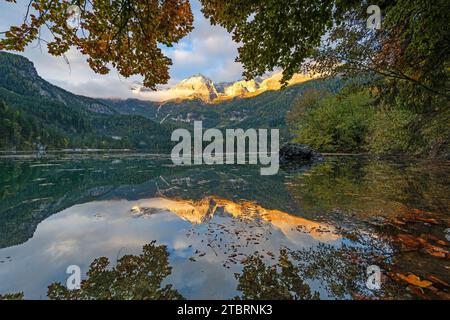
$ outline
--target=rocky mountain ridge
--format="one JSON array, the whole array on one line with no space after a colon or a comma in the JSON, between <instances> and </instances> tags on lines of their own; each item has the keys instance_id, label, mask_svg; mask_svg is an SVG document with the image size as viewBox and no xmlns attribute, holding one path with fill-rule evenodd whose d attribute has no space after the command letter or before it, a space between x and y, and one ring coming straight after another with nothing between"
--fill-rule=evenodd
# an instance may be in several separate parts
<instances>
[{"instance_id":1,"label":"rocky mountain ridge","mask_svg":"<svg viewBox=\"0 0 450 320\"><path fill-rule=\"evenodd\" d=\"M199 99L207 103L215 103L232 99L238 97L251 97L256 96L267 91L280 90L282 86L281 81L283 73L279 72L267 77L250 80L241 80L234 82L223 82L215 83L209 78L201 74L194 75L184 80L164 91L172 97L169 101L178 101ZM288 83L288 85L298 84L313 79L306 75L296 74ZM149 90L137 85L131 89L138 94L147 92Z\"/></svg>"}]
</instances>

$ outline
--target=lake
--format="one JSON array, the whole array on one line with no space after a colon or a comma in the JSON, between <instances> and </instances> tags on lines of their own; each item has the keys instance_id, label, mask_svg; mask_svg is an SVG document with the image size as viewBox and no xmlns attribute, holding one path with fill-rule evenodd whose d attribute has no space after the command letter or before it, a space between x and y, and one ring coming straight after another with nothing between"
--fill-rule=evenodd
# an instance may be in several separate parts
<instances>
[{"instance_id":1,"label":"lake","mask_svg":"<svg viewBox=\"0 0 450 320\"><path fill-rule=\"evenodd\" d=\"M174 166L166 156L123 152L124 153L54 154L43 157L2 155L0 159L0 294L23 292L27 299L47 299L51 297L81 298L62 289L66 283L68 266L79 266L87 295L93 298L118 298L257 299L405 299L426 298L449 299L450 267L450 162L374 160L366 157L332 156L315 165L282 170L275 176L261 176L259 166ZM380 287L374 289L367 285L370 265L381 270Z\"/></svg>"}]
</instances>

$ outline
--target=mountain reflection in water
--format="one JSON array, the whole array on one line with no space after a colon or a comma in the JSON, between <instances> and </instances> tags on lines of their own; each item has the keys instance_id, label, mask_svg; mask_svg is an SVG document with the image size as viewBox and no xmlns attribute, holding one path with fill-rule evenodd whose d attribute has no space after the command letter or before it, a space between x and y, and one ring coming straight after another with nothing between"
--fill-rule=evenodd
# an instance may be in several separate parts
<instances>
[{"instance_id":1,"label":"mountain reflection in water","mask_svg":"<svg viewBox=\"0 0 450 320\"><path fill-rule=\"evenodd\" d=\"M323 224L308 220L277 210L272 210L266 209L255 203L244 201L237 203L229 200L209 197L197 202L179 200L177 201L161 198L151 199L139 201L138 205L133 207L132 211L135 216L143 216L155 214L160 210L165 210L174 213L182 219L193 224L209 223L214 217L217 214L223 217L230 217L234 219L244 220L250 224L256 224L261 227L265 224L269 224L283 233L285 237L290 239L296 235L293 231L302 231L306 233L316 240L325 241L335 241L341 237L334 233L334 228L329 225Z\"/></svg>"},{"instance_id":2,"label":"mountain reflection in water","mask_svg":"<svg viewBox=\"0 0 450 320\"><path fill-rule=\"evenodd\" d=\"M243 166L198 167L182 168L171 166L169 160L136 156L101 155L95 158L89 157L2 161L0 198L0 294L24 292L25 298L43 298L82 299L86 298L149 299L203 298L286 299L447 298L450 279L448 245L449 163L395 163L356 158L330 158L314 167L270 177L260 177L258 168ZM70 265L80 265L84 280L81 292L69 292L64 290L66 268ZM383 271L383 285L381 291L372 291L366 288L366 268L377 264ZM92 283L102 283L101 288Z\"/></svg>"}]
</instances>

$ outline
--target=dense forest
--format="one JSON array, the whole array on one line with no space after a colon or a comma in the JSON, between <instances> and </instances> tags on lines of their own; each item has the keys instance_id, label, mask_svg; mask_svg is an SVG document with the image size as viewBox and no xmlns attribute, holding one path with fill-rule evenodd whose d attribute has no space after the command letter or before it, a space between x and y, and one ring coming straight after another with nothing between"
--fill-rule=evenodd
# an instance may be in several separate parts
<instances>
[{"instance_id":1,"label":"dense forest","mask_svg":"<svg viewBox=\"0 0 450 320\"><path fill-rule=\"evenodd\" d=\"M94 99L74 95L50 84L38 76L32 63L23 57L16 55L0 52L0 120L1 126L0 149L9 150L34 150L39 143L51 149L74 148L125 148L159 150L167 150L170 146L170 127L156 123L140 116L133 116L121 115L108 106Z\"/></svg>"},{"instance_id":2,"label":"dense forest","mask_svg":"<svg viewBox=\"0 0 450 320\"><path fill-rule=\"evenodd\" d=\"M448 100L441 99L441 104L433 110L418 111L410 106L399 101L391 103L384 103L377 99L377 91L369 86L361 88L352 86L344 89L337 94L326 91L311 90L295 102L291 111L287 117L287 122L296 142L307 144L322 152L365 152L376 155L398 155L415 156L423 158L450 158L449 144L450 140L450 109ZM423 108L433 109L425 104Z\"/></svg>"}]
</instances>

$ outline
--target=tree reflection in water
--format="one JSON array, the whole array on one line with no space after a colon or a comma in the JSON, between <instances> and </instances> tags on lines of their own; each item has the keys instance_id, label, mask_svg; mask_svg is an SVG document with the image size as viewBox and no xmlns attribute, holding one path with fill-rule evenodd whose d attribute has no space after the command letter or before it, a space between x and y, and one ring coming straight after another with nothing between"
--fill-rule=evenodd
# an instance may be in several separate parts
<instances>
[{"instance_id":1,"label":"tree reflection in water","mask_svg":"<svg viewBox=\"0 0 450 320\"><path fill-rule=\"evenodd\" d=\"M144 246L142 255L127 255L119 259L115 267L108 269L110 263L108 259L104 257L96 259L91 265L87 274L88 278L82 281L80 289L71 291L59 283L51 284L48 289L48 298L56 300L169 300L176 300L183 299L183 296L169 284L161 288L162 281L171 274L172 269L168 260L169 254L165 246L156 246L153 242Z\"/></svg>"},{"instance_id":2,"label":"tree reflection in water","mask_svg":"<svg viewBox=\"0 0 450 320\"><path fill-rule=\"evenodd\" d=\"M377 243L370 246L344 245L337 247L325 244L321 244L315 247L299 250L280 249L277 263L267 263L264 256L256 252L242 261L243 271L235 274L239 295L233 298L239 300L308 300L331 299L371 299L428 298L447 299L446 288L439 288L439 282L435 283L418 293L419 287L406 286L402 278L391 276L398 268L394 257L387 247L377 247ZM127 255L118 260L116 266L110 268L110 261L104 256L93 261L87 274L87 279L83 280L79 290L69 290L60 283L53 283L48 288L48 298L55 300L178 300L185 299L170 283L162 287L162 282L171 274L172 268L169 264L167 246L157 245L155 241L143 247L143 253L139 255ZM366 287L367 269L371 265L377 265L381 267L383 275L381 289L377 291L371 291ZM23 293L0 295L0 299L13 300L24 299Z\"/></svg>"},{"instance_id":3,"label":"tree reflection in water","mask_svg":"<svg viewBox=\"0 0 450 320\"><path fill-rule=\"evenodd\" d=\"M289 258L289 253L285 250L281 250L278 264L273 266L269 266L265 264L260 256L256 255L252 256L245 262L242 274L237 274L236 277L239 281L237 290L243 293L236 299L255 300L306 300L319 299L319 294L316 292L312 292L310 286L304 282L300 275L300 269L294 265Z\"/></svg>"},{"instance_id":4,"label":"tree reflection in water","mask_svg":"<svg viewBox=\"0 0 450 320\"><path fill-rule=\"evenodd\" d=\"M368 277L367 272L367 268L372 265L380 266L383 270L387 267L386 262L390 259L386 252L382 253L372 248L343 245L340 247L335 247L321 243L317 248L297 251L291 253L292 258L298 263L298 267L303 277L318 282L325 293L324 298L331 299L386 299L390 297L395 285L391 280L384 277L382 279L382 285L379 291L372 291L367 288L366 283Z\"/></svg>"},{"instance_id":5,"label":"tree reflection in water","mask_svg":"<svg viewBox=\"0 0 450 320\"><path fill-rule=\"evenodd\" d=\"M22 300L24 299L24 295L21 291L21 293L7 294L1 295L0 293L0 300Z\"/></svg>"}]
</instances>

